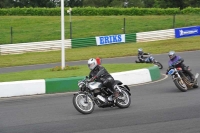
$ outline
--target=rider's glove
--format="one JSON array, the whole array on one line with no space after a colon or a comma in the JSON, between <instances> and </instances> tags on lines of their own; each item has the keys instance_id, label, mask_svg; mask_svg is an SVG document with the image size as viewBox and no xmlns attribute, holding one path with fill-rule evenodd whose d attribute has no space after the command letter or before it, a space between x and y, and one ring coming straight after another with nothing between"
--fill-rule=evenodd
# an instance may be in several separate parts
<instances>
[{"instance_id":1,"label":"rider's glove","mask_svg":"<svg viewBox=\"0 0 200 133\"><path fill-rule=\"evenodd\" d=\"M91 82L95 80L97 77L98 76L95 76L90 79Z\"/></svg>"},{"instance_id":2,"label":"rider's glove","mask_svg":"<svg viewBox=\"0 0 200 133\"><path fill-rule=\"evenodd\" d=\"M166 71L166 75L168 75L168 71Z\"/></svg>"},{"instance_id":3,"label":"rider's glove","mask_svg":"<svg viewBox=\"0 0 200 133\"><path fill-rule=\"evenodd\" d=\"M166 72L166 75L168 75L168 73L171 67L169 67Z\"/></svg>"},{"instance_id":4,"label":"rider's glove","mask_svg":"<svg viewBox=\"0 0 200 133\"><path fill-rule=\"evenodd\" d=\"M169 68L168 70L167 68L166 75L168 75Z\"/></svg>"},{"instance_id":5,"label":"rider's glove","mask_svg":"<svg viewBox=\"0 0 200 133\"><path fill-rule=\"evenodd\" d=\"M178 64L174 63L170 66L174 67Z\"/></svg>"}]
</instances>

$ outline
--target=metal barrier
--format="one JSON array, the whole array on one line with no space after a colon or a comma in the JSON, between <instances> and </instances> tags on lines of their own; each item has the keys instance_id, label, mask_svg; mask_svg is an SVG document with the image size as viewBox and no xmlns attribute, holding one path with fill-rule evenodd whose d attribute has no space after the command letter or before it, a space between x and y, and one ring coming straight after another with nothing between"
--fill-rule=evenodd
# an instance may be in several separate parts
<instances>
[{"instance_id":1,"label":"metal barrier","mask_svg":"<svg viewBox=\"0 0 200 133\"><path fill-rule=\"evenodd\" d=\"M140 32L136 34L137 40L136 42L144 42L155 41L162 40L173 39L175 38L175 34L174 29L169 29L167 30L160 30L156 31L144 32Z\"/></svg>"},{"instance_id":2,"label":"metal barrier","mask_svg":"<svg viewBox=\"0 0 200 133\"><path fill-rule=\"evenodd\" d=\"M10 44L0 45L0 55L13 54L19 54L29 52L41 52L57 50L61 50L61 40L57 40L53 41L49 41L37 42L26 43ZM175 29L169 29L165 30L160 30L156 31L142 32L129 34L125 34L125 42L145 42L161 40L174 39L175 37ZM92 46L97 46L97 43L95 37L88 37L90 38L85 38L69 39L65 40L65 48L76 48Z\"/></svg>"},{"instance_id":3,"label":"metal barrier","mask_svg":"<svg viewBox=\"0 0 200 133\"><path fill-rule=\"evenodd\" d=\"M36 42L24 43L10 44L0 45L0 55L15 54L20 54L30 52L43 52L48 51L61 50L61 40L57 40L53 41L48 41ZM71 48L71 39L67 39L66 41L65 39L65 48Z\"/></svg>"}]
</instances>

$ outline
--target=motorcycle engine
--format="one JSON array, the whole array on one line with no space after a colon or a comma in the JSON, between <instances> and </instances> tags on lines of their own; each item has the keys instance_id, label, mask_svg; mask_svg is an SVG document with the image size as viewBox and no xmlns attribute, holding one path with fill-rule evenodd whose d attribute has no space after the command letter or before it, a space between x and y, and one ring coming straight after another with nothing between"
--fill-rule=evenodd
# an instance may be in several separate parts
<instances>
[{"instance_id":1,"label":"motorcycle engine","mask_svg":"<svg viewBox=\"0 0 200 133\"><path fill-rule=\"evenodd\" d=\"M94 90L93 89L94 94L96 94L100 93L100 89L99 88Z\"/></svg>"}]
</instances>

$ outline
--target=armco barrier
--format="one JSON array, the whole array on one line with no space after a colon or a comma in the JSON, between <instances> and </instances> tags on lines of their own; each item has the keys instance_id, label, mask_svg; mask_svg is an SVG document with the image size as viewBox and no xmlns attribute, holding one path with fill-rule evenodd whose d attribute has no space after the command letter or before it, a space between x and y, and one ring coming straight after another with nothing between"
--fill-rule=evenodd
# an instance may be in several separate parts
<instances>
[{"instance_id":1,"label":"armco barrier","mask_svg":"<svg viewBox=\"0 0 200 133\"><path fill-rule=\"evenodd\" d=\"M36 42L24 43L10 44L0 45L0 55L15 54L20 54L30 52L44 52L49 51L60 50L61 48L61 42L63 41L59 40L55 40L53 41L48 41ZM65 47L66 48L71 48L71 39L67 39L64 41Z\"/></svg>"},{"instance_id":2,"label":"armco barrier","mask_svg":"<svg viewBox=\"0 0 200 133\"><path fill-rule=\"evenodd\" d=\"M71 47L74 48L87 47L92 46L96 46L96 41L95 37L90 37L88 38L82 38L72 39L71 42Z\"/></svg>"},{"instance_id":3,"label":"armco barrier","mask_svg":"<svg viewBox=\"0 0 200 133\"><path fill-rule=\"evenodd\" d=\"M125 34L125 42L127 43L132 42L136 42L136 33L132 33L130 34Z\"/></svg>"},{"instance_id":4,"label":"armco barrier","mask_svg":"<svg viewBox=\"0 0 200 133\"><path fill-rule=\"evenodd\" d=\"M125 43L134 42L138 43L139 42L146 42L162 40L173 39L176 37L177 38L189 36L200 35L200 26L195 26L197 27L192 26L194 27L186 27L173 29L161 30L144 32L134 33L129 34L125 34ZM61 48L61 40L54 40L56 41L52 41L34 42L26 43L12 44L0 45L0 55L13 54L17 54L29 52L49 51L56 50L60 50ZM86 38L78 38L65 40L65 48L79 48L84 47L97 46L96 37L90 37ZM122 45L124 43L123 41ZM108 36L111 37L113 36ZM113 43L108 43L111 44Z\"/></svg>"},{"instance_id":5,"label":"armco barrier","mask_svg":"<svg viewBox=\"0 0 200 133\"><path fill-rule=\"evenodd\" d=\"M78 87L77 82L85 77L81 76L80 77L60 78L51 79L31 80L24 81L6 82L0 82L0 97L7 97L18 96L29 95L40 94L59 93L73 91L77 91ZM157 80L161 78L160 70L157 66L153 66L153 67L135 70L122 72L115 73L111 73L111 75L116 79L114 80L119 80L123 82L124 84L129 85L138 84Z\"/></svg>"},{"instance_id":6,"label":"armco barrier","mask_svg":"<svg viewBox=\"0 0 200 133\"><path fill-rule=\"evenodd\" d=\"M154 31L144 32L140 32L136 34L137 41L135 42L145 42L156 41L161 40L174 39L175 37L174 29L170 29L166 30L162 30Z\"/></svg>"}]
</instances>

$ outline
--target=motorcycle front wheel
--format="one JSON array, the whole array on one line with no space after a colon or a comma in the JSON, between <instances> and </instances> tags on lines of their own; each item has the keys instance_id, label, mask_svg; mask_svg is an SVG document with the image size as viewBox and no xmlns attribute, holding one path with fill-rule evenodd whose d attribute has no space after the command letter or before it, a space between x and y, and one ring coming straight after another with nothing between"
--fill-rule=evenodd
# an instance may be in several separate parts
<instances>
[{"instance_id":1,"label":"motorcycle front wheel","mask_svg":"<svg viewBox=\"0 0 200 133\"><path fill-rule=\"evenodd\" d=\"M186 92L188 89L186 85L183 81L184 80L176 79L175 78L174 82L178 89L183 92Z\"/></svg>"},{"instance_id":2,"label":"motorcycle front wheel","mask_svg":"<svg viewBox=\"0 0 200 133\"><path fill-rule=\"evenodd\" d=\"M158 66L159 69L162 69L163 67L161 63L159 62L154 62L154 64Z\"/></svg>"},{"instance_id":3,"label":"motorcycle front wheel","mask_svg":"<svg viewBox=\"0 0 200 133\"><path fill-rule=\"evenodd\" d=\"M127 91L122 89L122 91L121 91L119 96L116 100L116 106L120 108L128 108L130 106L131 102L131 98L128 92Z\"/></svg>"},{"instance_id":4,"label":"motorcycle front wheel","mask_svg":"<svg viewBox=\"0 0 200 133\"><path fill-rule=\"evenodd\" d=\"M83 114L89 114L93 112L95 105L94 107L94 103L92 99L89 95L85 96L87 95L83 93L76 93L78 94L74 94L73 100L73 104L77 111ZM86 98L87 96L87 100L86 102Z\"/></svg>"}]
</instances>

